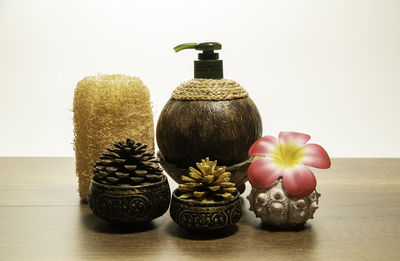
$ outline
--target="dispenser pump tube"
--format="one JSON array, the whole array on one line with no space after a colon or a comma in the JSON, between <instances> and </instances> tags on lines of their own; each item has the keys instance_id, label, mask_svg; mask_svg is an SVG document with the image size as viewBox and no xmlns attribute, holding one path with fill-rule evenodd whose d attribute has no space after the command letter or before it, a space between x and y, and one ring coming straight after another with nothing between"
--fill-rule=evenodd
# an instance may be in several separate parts
<instances>
[{"instance_id":1,"label":"dispenser pump tube","mask_svg":"<svg viewBox=\"0 0 400 261\"><path fill-rule=\"evenodd\" d=\"M175 52L178 52L185 49L193 49L203 51L198 54L198 60L194 60L194 78L215 79L223 79L223 64L222 60L219 60L219 54L214 52L214 50L219 50L223 47L220 43L214 42L205 42L200 44L194 43L188 43L179 45L174 48Z\"/></svg>"}]
</instances>

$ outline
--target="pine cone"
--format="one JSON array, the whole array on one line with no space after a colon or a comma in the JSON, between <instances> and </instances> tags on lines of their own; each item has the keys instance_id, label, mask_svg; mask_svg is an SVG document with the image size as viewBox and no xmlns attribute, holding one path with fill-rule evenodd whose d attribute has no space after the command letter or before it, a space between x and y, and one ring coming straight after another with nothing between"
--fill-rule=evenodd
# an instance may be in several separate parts
<instances>
[{"instance_id":1,"label":"pine cone","mask_svg":"<svg viewBox=\"0 0 400 261\"><path fill-rule=\"evenodd\" d=\"M179 184L179 191L182 193L179 198L186 199L192 199L204 202L213 202L225 199L233 199L236 191L235 184L230 182L231 172L225 172L226 168L225 166L214 169L217 165L217 161L209 161L209 157L204 160L204 158L201 163L195 163L200 171L199 171L192 167L189 168L190 171L188 176L182 176L182 181L186 183Z\"/></svg>"},{"instance_id":2,"label":"pine cone","mask_svg":"<svg viewBox=\"0 0 400 261\"><path fill-rule=\"evenodd\" d=\"M163 176L161 167L159 166L158 161L154 156L154 152L150 151L146 153L147 146L146 144L138 143L128 138L125 142L116 142L113 147L107 149L108 152L104 152L100 157L100 159L96 162L93 170L94 174L94 180L99 183L111 185L138 185L148 183L153 183L161 180Z\"/></svg>"}]
</instances>

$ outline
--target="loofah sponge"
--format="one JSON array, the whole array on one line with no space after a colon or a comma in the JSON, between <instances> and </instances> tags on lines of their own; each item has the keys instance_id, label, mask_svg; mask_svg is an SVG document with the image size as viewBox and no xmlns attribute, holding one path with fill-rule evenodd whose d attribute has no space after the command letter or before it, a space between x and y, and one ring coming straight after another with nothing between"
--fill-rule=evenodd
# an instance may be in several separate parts
<instances>
[{"instance_id":1,"label":"loofah sponge","mask_svg":"<svg viewBox=\"0 0 400 261\"><path fill-rule=\"evenodd\" d=\"M149 91L139 78L125 75L113 74L115 75L102 75L85 77L77 85L74 96L73 106L74 136L74 146L76 158L76 171L79 181L79 193L81 198L87 199L88 190L90 181L93 176L92 170L96 161L107 147L112 146L115 140L122 140L129 138L148 144L148 150L154 150L154 132L153 117Z\"/></svg>"}]
</instances>

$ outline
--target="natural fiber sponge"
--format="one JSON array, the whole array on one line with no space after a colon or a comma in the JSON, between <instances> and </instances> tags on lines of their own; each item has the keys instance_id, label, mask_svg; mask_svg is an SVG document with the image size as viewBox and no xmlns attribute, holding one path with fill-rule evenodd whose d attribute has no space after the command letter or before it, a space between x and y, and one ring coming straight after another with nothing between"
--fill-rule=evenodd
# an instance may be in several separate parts
<instances>
[{"instance_id":1,"label":"natural fiber sponge","mask_svg":"<svg viewBox=\"0 0 400 261\"><path fill-rule=\"evenodd\" d=\"M106 75L88 76L81 80L77 85L74 96L73 106L74 136L74 146L76 158L76 171L79 181L79 193L81 198L87 199L89 185L93 175L93 167L95 163L106 148L112 146L114 142L129 138L138 142L144 143L148 145L148 150L154 150L154 128L152 111L149 90L139 78L125 75L113 74L115 75Z\"/></svg>"}]
</instances>

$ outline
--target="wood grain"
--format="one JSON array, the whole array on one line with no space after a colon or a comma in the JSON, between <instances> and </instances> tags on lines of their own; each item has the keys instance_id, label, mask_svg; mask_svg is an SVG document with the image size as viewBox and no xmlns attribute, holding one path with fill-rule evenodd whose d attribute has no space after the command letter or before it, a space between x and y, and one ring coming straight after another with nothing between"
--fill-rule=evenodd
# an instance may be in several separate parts
<instances>
[{"instance_id":1,"label":"wood grain","mask_svg":"<svg viewBox=\"0 0 400 261\"><path fill-rule=\"evenodd\" d=\"M185 169L191 166L195 166L199 159L204 159L208 157L212 160L218 160L219 166L230 166L244 161L249 158L247 152L251 145L262 136L262 120L257 108L252 100L249 97L231 100L213 101L185 101L170 99L163 108L157 123L156 132L157 143L164 158L171 163Z\"/></svg>"},{"instance_id":2,"label":"wood grain","mask_svg":"<svg viewBox=\"0 0 400 261\"><path fill-rule=\"evenodd\" d=\"M236 229L226 231L222 234L192 234L180 228L172 222L168 213L146 226L125 228L112 226L92 215L86 204L80 202L77 190L73 158L0 158L0 260L202 260L207 258L215 260L303 260L307 259L324 260L398 260L400 256L400 159L334 159L330 170L315 170L318 181L317 189L322 195L315 219L309 221L304 229L296 231L275 231L261 226L260 222L248 208L248 201L242 196L244 213ZM176 184L170 179L172 189L176 188ZM245 195L250 191L248 186Z\"/></svg>"}]
</instances>

